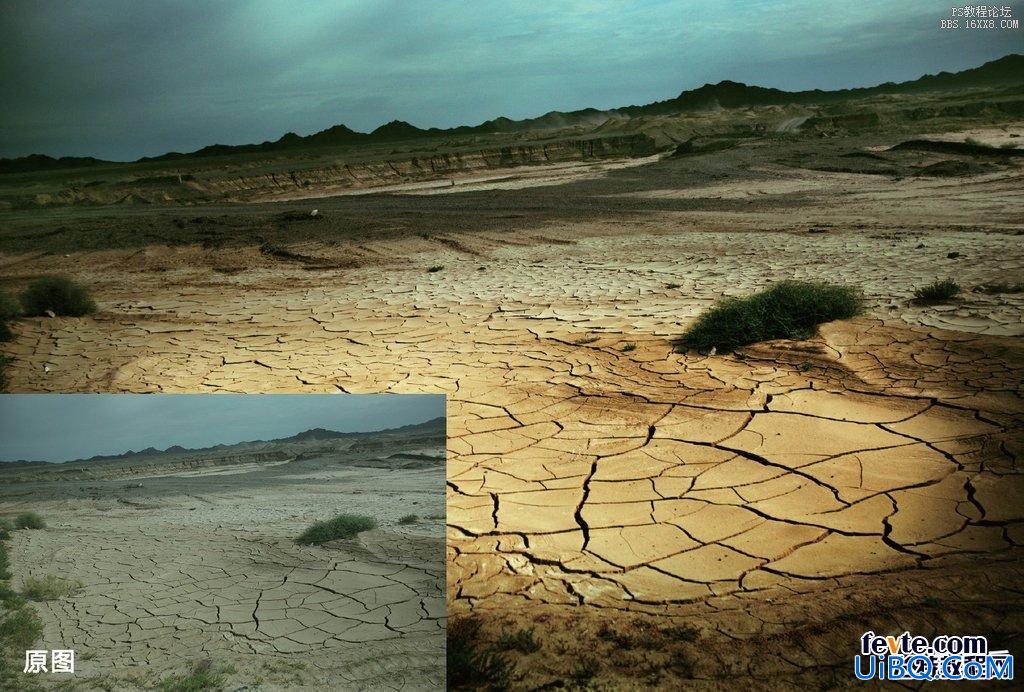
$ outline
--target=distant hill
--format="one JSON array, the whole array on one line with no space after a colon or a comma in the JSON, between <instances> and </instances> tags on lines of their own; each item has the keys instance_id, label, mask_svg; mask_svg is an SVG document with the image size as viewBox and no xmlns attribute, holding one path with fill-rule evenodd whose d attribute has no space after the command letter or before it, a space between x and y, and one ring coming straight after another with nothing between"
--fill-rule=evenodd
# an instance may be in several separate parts
<instances>
[{"instance_id":1,"label":"distant hill","mask_svg":"<svg viewBox=\"0 0 1024 692\"><path fill-rule=\"evenodd\" d=\"M98 455L85 459L77 459L68 461L95 461L126 460L167 455L198 454L214 450L221 451L237 447L242 448L260 444L271 444L295 442L305 442L346 438L375 437L382 435L435 432L443 435L447 426L443 416L420 423L368 432L341 432L320 428L310 429L289 437L266 440L257 440L242 442L230 445L219 444L204 448L186 448L179 445L174 445L164 450L149 447L139 451L127 451L118 455ZM50 467L60 462L51 462L18 460L16 461L0 461L0 470L34 467Z\"/></svg>"},{"instance_id":2,"label":"distant hill","mask_svg":"<svg viewBox=\"0 0 1024 692\"><path fill-rule=\"evenodd\" d=\"M682 92L674 98L644 105L633 105L607 110L590 108L568 112L551 111L539 117L520 120L499 117L474 126L465 125L447 129L432 128L422 129L404 121L393 120L368 133L360 133L340 124L307 136L289 132L278 139L257 144L233 145L213 144L189 153L170 152L159 156L139 158L137 162L160 161L256 152L272 152L321 147L379 143L410 140L424 137L503 133L540 130L585 124L599 125L609 117L662 115L715 108L736 108L776 105L828 103L883 94L914 93L1024 84L1024 54L1010 54L980 66L955 73L943 72L900 83L890 82L870 87L826 91L817 89L793 92L745 84L727 80ZM89 157L64 157L59 159L42 155L32 155L14 159L0 159L0 174L118 164Z\"/></svg>"}]
</instances>

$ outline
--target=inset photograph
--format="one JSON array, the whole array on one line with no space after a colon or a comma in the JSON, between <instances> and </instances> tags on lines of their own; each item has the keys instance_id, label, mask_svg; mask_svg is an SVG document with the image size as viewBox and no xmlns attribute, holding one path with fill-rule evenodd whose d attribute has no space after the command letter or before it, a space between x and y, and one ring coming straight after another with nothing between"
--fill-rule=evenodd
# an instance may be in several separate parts
<instances>
[{"instance_id":1,"label":"inset photograph","mask_svg":"<svg viewBox=\"0 0 1024 692\"><path fill-rule=\"evenodd\" d=\"M25 394L0 397L0 689L70 686L74 689L443 689L445 673L445 398L441 395L231 395Z\"/></svg>"}]
</instances>

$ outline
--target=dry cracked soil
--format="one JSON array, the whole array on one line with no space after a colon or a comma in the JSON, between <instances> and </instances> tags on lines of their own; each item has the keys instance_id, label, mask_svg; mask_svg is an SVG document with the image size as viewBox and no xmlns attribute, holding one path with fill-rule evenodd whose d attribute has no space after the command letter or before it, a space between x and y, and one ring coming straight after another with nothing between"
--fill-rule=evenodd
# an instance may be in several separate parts
<instances>
[{"instance_id":1,"label":"dry cracked soil","mask_svg":"<svg viewBox=\"0 0 1024 692\"><path fill-rule=\"evenodd\" d=\"M298 221L314 204L294 202L201 207L11 212L0 276L7 287L59 268L93 287L101 308L94 317L23 319L7 352L11 391L244 391L445 392L448 396L447 615L480 617L485 639L532 628L538 650L512 653L514 686L801 688L848 685L858 638L863 631L987 634L998 647L1019 650L1024 629L1024 483L1021 472L1024 293L974 292L973 287L1023 280L1022 168L1015 161L949 178L915 173L951 156L889 150L895 138L879 135L813 140L782 137L697 156L668 157L572 179L435 194L383 194L317 199L318 217ZM673 345L698 313L722 297L747 294L787 277L857 285L867 297L865 316L823 325L813 339L756 344L732 354L677 353ZM309 594L328 566L293 547L268 554L262 578L271 584L289 561L305 565L293 588ZM953 276L966 290L945 304L915 302L914 289ZM254 646L250 606L255 588L244 588L235 597L245 619L232 641ZM248 550L245 533L222 537L235 557ZM124 547L79 558L114 565ZM125 540L149 545L159 529L148 526ZM977 137L1024 133L1019 122ZM202 609L187 614L199 623L217 619ZM115 247L103 238L134 238Z\"/></svg>"},{"instance_id":2,"label":"dry cracked soil","mask_svg":"<svg viewBox=\"0 0 1024 692\"><path fill-rule=\"evenodd\" d=\"M51 479L46 471L8 472L0 494L0 511L13 514L30 508L47 517L47 529L15 532L9 552L17 588L26 578L58 575L76 587L68 597L35 604L44 624L43 643L76 651L75 678L36 676L31 682L72 685L72 689L151 689L160 681L189 672L199 661L210 660L230 689L348 688L373 689L437 689L444 685L444 425L431 438L346 441L333 445L276 445L273 455L250 453L251 459L198 454L141 464L96 464ZM377 518L380 528L320 545L299 545L294 540L309 524L335 516L340 509ZM398 522L411 511L421 517L415 524ZM395 459L423 459L419 464L395 463Z\"/></svg>"}]
</instances>

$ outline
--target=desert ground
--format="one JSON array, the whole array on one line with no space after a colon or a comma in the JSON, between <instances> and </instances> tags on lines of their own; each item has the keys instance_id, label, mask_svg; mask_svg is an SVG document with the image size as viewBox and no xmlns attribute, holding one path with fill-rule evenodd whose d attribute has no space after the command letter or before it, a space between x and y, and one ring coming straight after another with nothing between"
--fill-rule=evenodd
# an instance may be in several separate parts
<instances>
[{"instance_id":1,"label":"desert ground","mask_svg":"<svg viewBox=\"0 0 1024 692\"><path fill-rule=\"evenodd\" d=\"M43 644L76 650L74 675L35 675L28 682L74 689L148 689L209 659L231 689L350 688L373 689L441 689L444 683L444 422L425 432L359 436L348 439L250 445L246 448L163 455L141 460L84 462L57 469L5 470L0 487L0 513L11 514L31 509L46 517L47 529L15 532L9 549L16 589L26 578L56 575L79 585L68 597L34 604L44 624ZM309 525L343 512L376 517L378 529L319 545L298 545L294 539ZM415 523L398 523L410 512L420 516Z\"/></svg>"},{"instance_id":2,"label":"desert ground","mask_svg":"<svg viewBox=\"0 0 1024 692\"><path fill-rule=\"evenodd\" d=\"M544 165L481 168L427 175L302 185L304 200L238 177L235 197L196 201L213 183L159 203L82 206L83 186L62 198L50 179L31 182L43 197L3 213L0 282L13 291L38 274L61 271L92 287L101 307L93 317L21 319L5 346L11 391L244 391L445 392L448 396L447 614L481 618L485 640L532 629L536 650L509 652L515 688L566 684L607 688L745 685L763 689L846 685L861 633L987 634L995 646L1019 651L1024 630L1024 485L1021 474L1024 293L974 291L975 287L1024 281L1024 169L1018 156L993 151L1024 136L1020 115L950 115L806 128L807 112L768 109L731 115L726 111L647 123L691 145L603 156L545 174ZM676 352L675 342L700 312L722 297L744 295L793 277L859 286L868 302L864 316L826 324L807 341L773 341L726 353ZM959 298L938 305L914 301L914 289L949 276L965 287ZM762 124L755 134L731 135L729 117ZM979 143L950 151L933 142Z\"/></svg>"}]
</instances>

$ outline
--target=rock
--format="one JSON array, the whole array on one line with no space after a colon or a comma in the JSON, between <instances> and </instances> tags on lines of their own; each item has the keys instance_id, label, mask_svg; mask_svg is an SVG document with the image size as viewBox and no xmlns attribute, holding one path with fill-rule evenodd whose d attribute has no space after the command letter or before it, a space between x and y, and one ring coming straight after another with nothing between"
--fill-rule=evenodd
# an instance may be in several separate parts
<instances>
[{"instance_id":1,"label":"rock","mask_svg":"<svg viewBox=\"0 0 1024 692\"><path fill-rule=\"evenodd\" d=\"M954 252L950 252L947 254L947 258L952 259L954 259L960 257L960 253L955 251Z\"/></svg>"}]
</instances>

